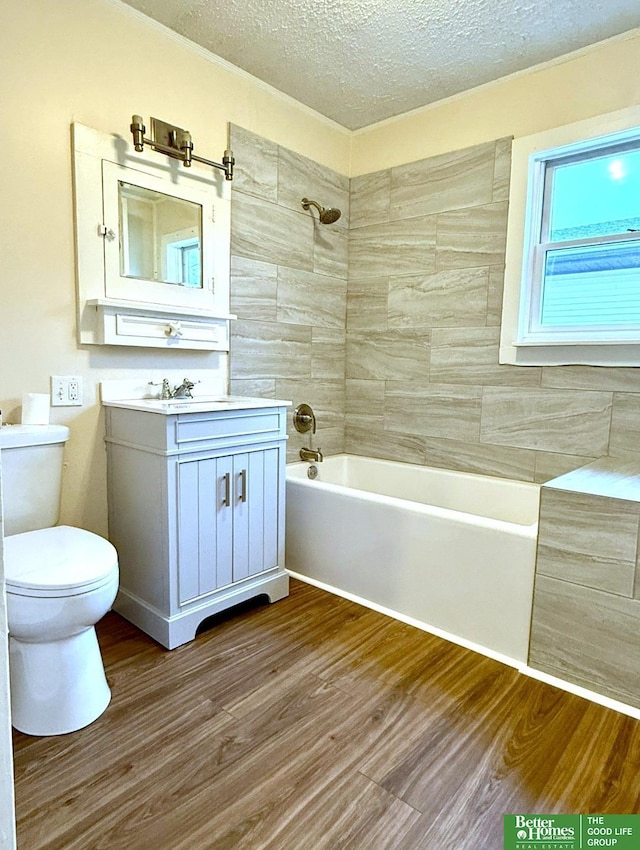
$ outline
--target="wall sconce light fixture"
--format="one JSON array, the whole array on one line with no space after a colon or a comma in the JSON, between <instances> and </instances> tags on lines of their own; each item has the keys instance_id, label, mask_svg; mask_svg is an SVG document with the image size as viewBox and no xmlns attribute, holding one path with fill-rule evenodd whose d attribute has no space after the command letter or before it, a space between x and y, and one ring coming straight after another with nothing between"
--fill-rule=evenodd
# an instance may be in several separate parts
<instances>
[{"instance_id":1,"label":"wall sconce light fixture","mask_svg":"<svg viewBox=\"0 0 640 850\"><path fill-rule=\"evenodd\" d=\"M155 118L151 116L151 138L145 138L146 129L143 118L139 115L133 115L130 127L133 137L134 148L138 152L142 152L146 143L155 150L182 161L185 167L190 167L193 160L225 171L225 180L232 180L235 161L233 153L230 149L225 150L221 164L196 155L192 152L194 147L191 135L188 131Z\"/></svg>"}]
</instances>

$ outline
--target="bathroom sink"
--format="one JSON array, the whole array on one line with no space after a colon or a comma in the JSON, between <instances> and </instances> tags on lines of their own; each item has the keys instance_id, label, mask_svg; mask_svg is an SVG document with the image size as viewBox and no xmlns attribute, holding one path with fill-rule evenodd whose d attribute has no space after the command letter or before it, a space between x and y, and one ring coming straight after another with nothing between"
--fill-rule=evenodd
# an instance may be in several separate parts
<instances>
[{"instance_id":1,"label":"bathroom sink","mask_svg":"<svg viewBox=\"0 0 640 850\"><path fill-rule=\"evenodd\" d=\"M234 406L240 402L245 403L246 399L228 396L217 395L215 396L196 396L192 398L152 399L141 399L136 402L144 408L172 412L177 410L186 411L202 411L208 409L223 409L230 405Z\"/></svg>"},{"instance_id":2,"label":"bathroom sink","mask_svg":"<svg viewBox=\"0 0 640 850\"><path fill-rule=\"evenodd\" d=\"M198 397L184 398L158 399L150 399L150 401L159 401L165 404L176 405L184 405L198 403L215 403L228 402L231 398L228 396L196 396Z\"/></svg>"},{"instance_id":3,"label":"bathroom sink","mask_svg":"<svg viewBox=\"0 0 640 850\"><path fill-rule=\"evenodd\" d=\"M169 415L179 413L201 413L209 411L219 411L239 409L259 408L288 405L292 402L272 399L258 398L251 398L239 396L211 395L211 396L204 395L191 398L177 398L169 399L147 398L113 400L103 401L105 405L141 410Z\"/></svg>"},{"instance_id":4,"label":"bathroom sink","mask_svg":"<svg viewBox=\"0 0 640 850\"><path fill-rule=\"evenodd\" d=\"M234 396L195 396L191 398L151 399L147 401L173 408L185 408L210 404L215 405L234 405L239 403L244 404L249 400L245 398Z\"/></svg>"}]
</instances>

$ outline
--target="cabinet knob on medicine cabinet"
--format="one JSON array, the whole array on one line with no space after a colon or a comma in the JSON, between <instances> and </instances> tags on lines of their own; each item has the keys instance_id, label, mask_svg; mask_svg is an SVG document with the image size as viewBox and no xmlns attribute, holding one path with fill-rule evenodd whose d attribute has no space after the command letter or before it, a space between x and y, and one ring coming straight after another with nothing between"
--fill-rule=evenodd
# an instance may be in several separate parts
<instances>
[{"instance_id":1,"label":"cabinet knob on medicine cabinet","mask_svg":"<svg viewBox=\"0 0 640 850\"><path fill-rule=\"evenodd\" d=\"M180 321L170 322L167 327L165 331L165 335L170 338L180 338L183 334Z\"/></svg>"}]
</instances>

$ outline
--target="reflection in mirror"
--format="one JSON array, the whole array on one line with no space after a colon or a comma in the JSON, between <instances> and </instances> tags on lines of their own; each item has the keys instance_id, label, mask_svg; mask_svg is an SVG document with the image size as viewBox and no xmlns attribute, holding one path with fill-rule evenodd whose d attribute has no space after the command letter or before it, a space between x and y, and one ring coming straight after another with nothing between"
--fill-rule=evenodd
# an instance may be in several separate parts
<instances>
[{"instance_id":1,"label":"reflection in mirror","mask_svg":"<svg viewBox=\"0 0 640 850\"><path fill-rule=\"evenodd\" d=\"M120 260L121 274L126 277L196 288L203 288L201 251L202 235L202 208L200 204L174 197L119 180L118 188L120 215Z\"/></svg>"}]
</instances>

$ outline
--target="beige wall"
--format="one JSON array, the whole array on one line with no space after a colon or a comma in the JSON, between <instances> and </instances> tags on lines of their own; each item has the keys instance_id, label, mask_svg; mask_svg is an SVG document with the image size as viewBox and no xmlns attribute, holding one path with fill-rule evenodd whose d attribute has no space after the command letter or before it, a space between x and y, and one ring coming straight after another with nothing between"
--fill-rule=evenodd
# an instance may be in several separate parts
<instances>
[{"instance_id":1,"label":"beige wall","mask_svg":"<svg viewBox=\"0 0 640 850\"><path fill-rule=\"evenodd\" d=\"M637 29L531 70L483 86L442 102L359 131L353 137L351 176L360 175L430 156L511 135L518 137L637 104L640 99L640 77L634 71L640 64L640 30Z\"/></svg>"},{"instance_id":2,"label":"beige wall","mask_svg":"<svg viewBox=\"0 0 640 850\"><path fill-rule=\"evenodd\" d=\"M44 0L27 0L2 6L0 97L4 126L0 254L3 260L0 290L2 333L0 340L0 405L6 422L19 422L22 391L48 392L50 375L81 375L84 381L85 403L82 408L56 408L51 419L71 426L63 499L63 520L103 534L107 531L102 417L96 394L102 379L169 375L203 377L199 373L218 362L216 354L89 347L79 348L76 342L70 123L77 121L106 132L127 134L131 114L156 115L191 129L198 153L218 160L227 144L228 121L237 122L345 174L348 169L349 133L249 77L205 57L203 53L110 0L62 0L53 4Z\"/></svg>"}]
</instances>

